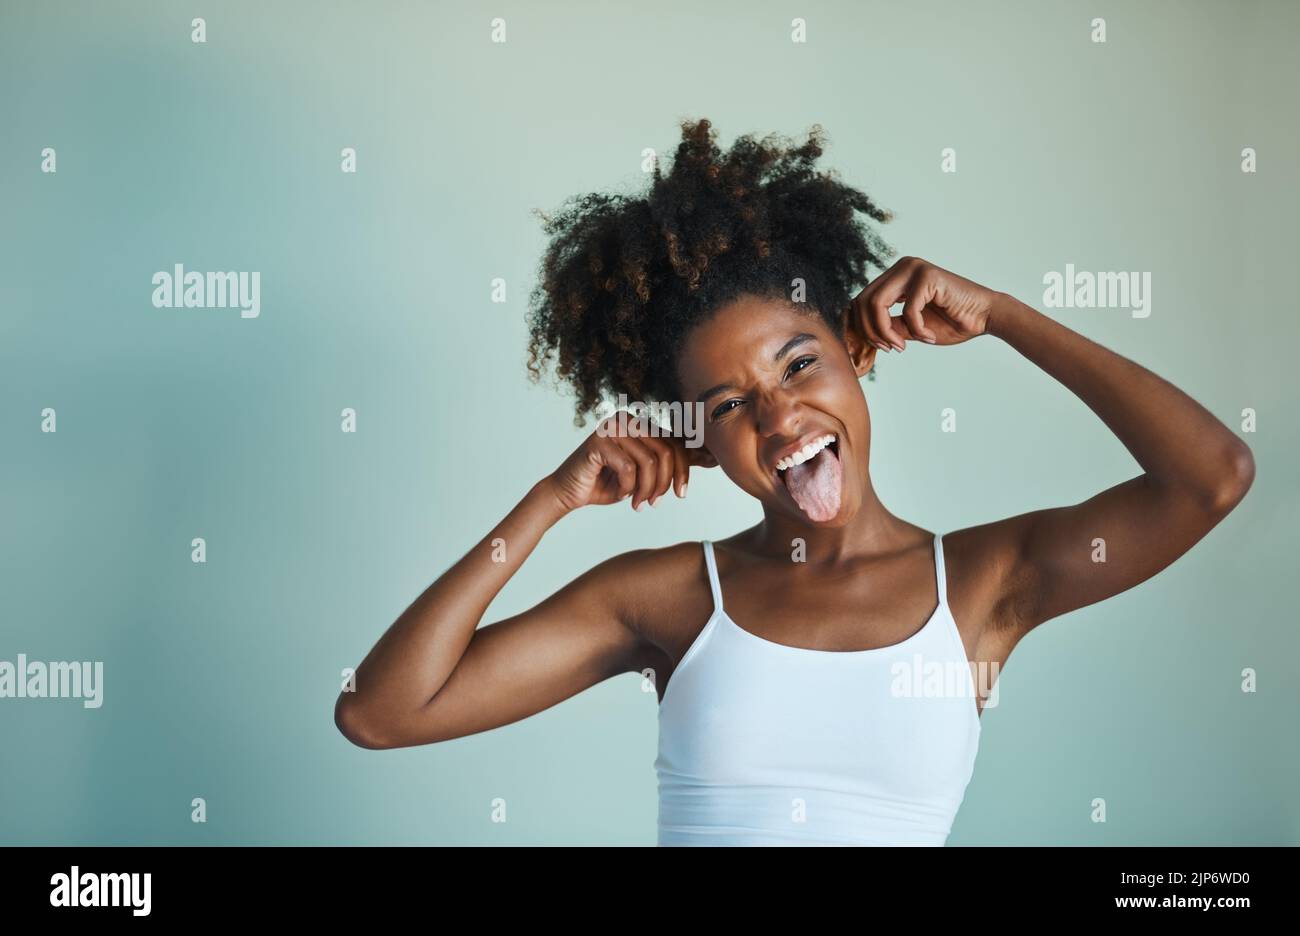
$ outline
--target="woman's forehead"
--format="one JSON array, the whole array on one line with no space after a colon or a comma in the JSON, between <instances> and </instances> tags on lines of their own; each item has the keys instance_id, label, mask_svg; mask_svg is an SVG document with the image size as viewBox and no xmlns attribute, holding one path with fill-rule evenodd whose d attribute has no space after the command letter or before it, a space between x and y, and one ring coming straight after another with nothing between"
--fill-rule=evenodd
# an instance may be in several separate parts
<instances>
[{"instance_id":1,"label":"woman's forehead","mask_svg":"<svg viewBox=\"0 0 1300 936\"><path fill-rule=\"evenodd\" d=\"M745 297L720 307L687 335L678 357L678 369L684 383L705 380L721 371L772 366L799 347L833 337L833 333L816 310L799 308L786 300Z\"/></svg>"}]
</instances>

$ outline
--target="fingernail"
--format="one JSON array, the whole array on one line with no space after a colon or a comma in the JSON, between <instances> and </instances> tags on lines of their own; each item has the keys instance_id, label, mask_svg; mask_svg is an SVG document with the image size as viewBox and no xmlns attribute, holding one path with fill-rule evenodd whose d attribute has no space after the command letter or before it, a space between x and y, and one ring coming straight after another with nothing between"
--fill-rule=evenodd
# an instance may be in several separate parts
<instances>
[{"instance_id":1,"label":"fingernail","mask_svg":"<svg viewBox=\"0 0 1300 936\"><path fill-rule=\"evenodd\" d=\"M924 341L931 344L935 344L936 342L935 338L926 337L922 337Z\"/></svg>"},{"instance_id":2,"label":"fingernail","mask_svg":"<svg viewBox=\"0 0 1300 936\"><path fill-rule=\"evenodd\" d=\"M685 498L687 491L687 484L683 484L681 490L681 498Z\"/></svg>"},{"instance_id":3,"label":"fingernail","mask_svg":"<svg viewBox=\"0 0 1300 936\"><path fill-rule=\"evenodd\" d=\"M658 494L649 500L649 505L654 508L658 499Z\"/></svg>"}]
</instances>

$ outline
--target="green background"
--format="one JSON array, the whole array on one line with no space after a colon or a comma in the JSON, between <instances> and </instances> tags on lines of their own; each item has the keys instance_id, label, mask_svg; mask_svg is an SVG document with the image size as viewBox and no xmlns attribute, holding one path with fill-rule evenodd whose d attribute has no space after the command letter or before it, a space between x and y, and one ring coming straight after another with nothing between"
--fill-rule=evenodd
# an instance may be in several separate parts
<instances>
[{"instance_id":1,"label":"green background","mask_svg":"<svg viewBox=\"0 0 1300 936\"><path fill-rule=\"evenodd\" d=\"M1000 678L1001 704L986 715L978 764L949 844L1297 843L1298 830L1296 531L1295 304L1288 292L1297 246L1296 3L496 3L4 3L0 3L0 659L104 660L104 707L86 711L78 701L0 699L0 843L654 843L656 703L628 673L515 725L425 748L370 752L349 745L331 720L340 680L407 604L579 444L569 399L524 377L525 310L544 240L534 209L552 209L571 193L640 187L642 149L671 152L682 118L710 117L725 146L741 132L799 134L821 122L831 141L824 162L898 214L884 233L894 246L1039 306L1047 270L1151 270L1151 318L1105 309L1049 310L1055 318L1175 382L1238 432L1243 408L1257 410L1256 484L1242 506L1176 564L1132 591L1045 624L1019 645ZM873 481L893 513L940 532L1082 499L1140 472L1124 448L1076 397L992 338L885 357L867 391L874 424ZM759 517L756 504L715 471L650 512L589 508L557 525L490 608L487 622L521 611L615 551L730 535ZM262 316L244 321L234 309L153 309L151 275L178 262L193 270L261 270ZM191 17L207 18L207 44L190 42ZM957 407L959 432L941 433L939 412ZM339 171L344 146L358 149L358 173ZM207 565L189 561L194 536L207 538ZM191 798L207 799L208 823L190 822ZM359 432L339 431L342 408L358 410ZM58 410L57 434L39 431L44 406ZM789 41L793 17L807 19L808 43ZM57 149L57 175L39 172L45 146ZM1107 43L1089 41L1093 16L1107 19ZM507 19L507 42L490 42L491 17ZM958 172L940 172L941 148L956 148ZM1258 173L1239 171L1245 146L1258 150ZM1258 670L1259 692L1239 690L1244 667ZM491 302L492 278L507 280L507 303ZM1107 823L1090 821L1093 798L1107 800ZM494 798L507 800L507 823L490 821Z\"/></svg>"}]
</instances>

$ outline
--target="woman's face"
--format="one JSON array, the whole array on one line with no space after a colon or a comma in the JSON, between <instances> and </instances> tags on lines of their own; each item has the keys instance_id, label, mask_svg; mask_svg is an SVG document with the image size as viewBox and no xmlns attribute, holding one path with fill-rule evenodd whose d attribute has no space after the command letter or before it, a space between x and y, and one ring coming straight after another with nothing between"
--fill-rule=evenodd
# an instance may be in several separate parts
<instances>
[{"instance_id":1,"label":"woman's face","mask_svg":"<svg viewBox=\"0 0 1300 936\"><path fill-rule=\"evenodd\" d=\"M703 402L704 447L731 480L763 503L766 514L786 515L805 525L841 526L856 515L867 483L870 422L860 378L869 371L876 351L850 331L841 340L815 311L801 311L786 301L746 296L724 306L687 336L677 363L684 404Z\"/></svg>"}]
</instances>

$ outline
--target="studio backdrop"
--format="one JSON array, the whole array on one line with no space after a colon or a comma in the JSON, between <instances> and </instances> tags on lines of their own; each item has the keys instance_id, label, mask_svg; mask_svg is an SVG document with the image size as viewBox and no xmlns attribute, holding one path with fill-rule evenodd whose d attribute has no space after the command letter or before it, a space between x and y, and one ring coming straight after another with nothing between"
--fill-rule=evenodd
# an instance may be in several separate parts
<instances>
[{"instance_id":1,"label":"studio backdrop","mask_svg":"<svg viewBox=\"0 0 1300 936\"><path fill-rule=\"evenodd\" d=\"M1016 647L985 717L977 767L949 844L1296 844L1300 839L1295 531L1300 521L1296 416L1297 91L1300 6L1291 2L846 2L481 3L3 2L0 21L0 651L12 678L0 705L0 841L12 844L654 844L656 696L635 673L617 677L522 722L440 744L375 752L349 744L332 719L340 686L387 626L592 430L574 425L572 399L525 372L528 304L545 241L540 215L583 191L641 191L655 160L672 155L683 120L708 117L724 145L741 134L826 132L825 166L896 214L885 233L892 246L1010 294L1180 386L1251 445L1258 477L1244 504L1171 568L1118 597L1047 622ZM940 533L1083 499L1140 469L1088 407L1002 342L991 339L882 356L865 388L873 421L872 481L892 512ZM663 498L654 509L586 508L555 526L489 610L485 624L522 611L614 552L727 536L759 519L757 504L717 471L697 471L686 499ZM1046 283L1087 272L1140 273L1141 302L1053 305ZM27 678L76 662L81 692L43 698ZM190 271L235 273L188 301L183 286Z\"/></svg>"}]
</instances>

